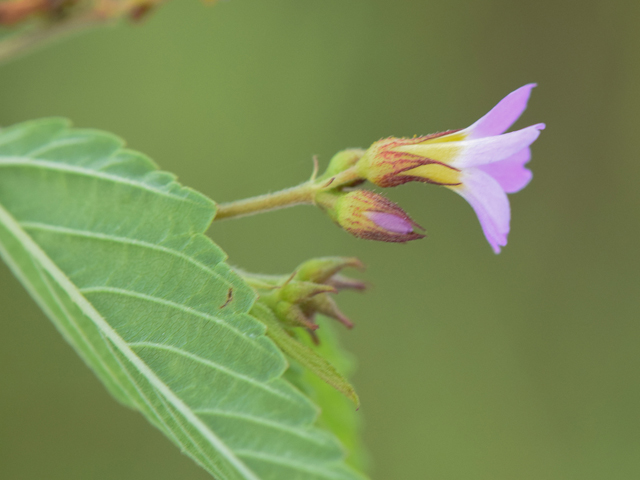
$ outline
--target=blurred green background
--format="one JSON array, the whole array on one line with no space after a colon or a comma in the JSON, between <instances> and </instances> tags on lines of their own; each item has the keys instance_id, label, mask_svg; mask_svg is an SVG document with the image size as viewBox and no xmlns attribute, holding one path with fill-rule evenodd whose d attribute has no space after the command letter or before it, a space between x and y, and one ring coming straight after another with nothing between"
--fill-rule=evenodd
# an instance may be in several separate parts
<instances>
[{"instance_id":1,"label":"blurred green background","mask_svg":"<svg viewBox=\"0 0 640 480\"><path fill-rule=\"evenodd\" d=\"M640 164L640 1L543 1L538 2L386 0L233 0L208 8L195 1L174 0L141 25L107 28L77 36L0 67L0 125L51 115L68 116L76 125L114 131L189 185L222 202L293 185L309 177L314 153L324 166L333 153L347 147L365 147L382 136L422 134L470 125L506 94L525 83L538 82L527 112L516 127L546 121L547 129L533 147L533 183L511 198L513 218L509 244L499 256L493 254L468 203L445 189L416 183L385 192L428 229L428 239L401 246L353 239L309 206L213 225L209 234L229 253L231 262L253 271L283 274L314 255L357 255L370 267L364 277L374 285L367 295L341 294L340 305L358 324L342 338L359 360L357 377L374 479L503 480L640 479L640 319L639 196ZM204 479L208 476L136 413L119 406L67 345L4 265L0 265L0 478L9 480Z\"/></svg>"}]
</instances>

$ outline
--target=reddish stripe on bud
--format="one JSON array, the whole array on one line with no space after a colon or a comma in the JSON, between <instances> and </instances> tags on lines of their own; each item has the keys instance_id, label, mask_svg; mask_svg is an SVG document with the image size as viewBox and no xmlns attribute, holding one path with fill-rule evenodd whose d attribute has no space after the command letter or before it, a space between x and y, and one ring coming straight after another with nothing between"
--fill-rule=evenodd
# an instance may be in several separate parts
<instances>
[{"instance_id":1,"label":"reddish stripe on bud","mask_svg":"<svg viewBox=\"0 0 640 480\"><path fill-rule=\"evenodd\" d=\"M415 230L425 230L409 217L403 209L383 196L370 191L358 190L347 193L324 193L318 196L316 200L342 228L356 237L365 239L389 242L403 243L425 237Z\"/></svg>"},{"instance_id":2,"label":"reddish stripe on bud","mask_svg":"<svg viewBox=\"0 0 640 480\"><path fill-rule=\"evenodd\" d=\"M397 186L412 181L430 182L422 178L410 175L404 175L403 173L418 167L435 163L441 164L443 163L418 155L395 150L396 148L408 145L413 145L454 133L460 130L452 130L443 132L411 138L399 138L391 137L374 142L357 163L357 168L360 175L378 186L385 188Z\"/></svg>"}]
</instances>

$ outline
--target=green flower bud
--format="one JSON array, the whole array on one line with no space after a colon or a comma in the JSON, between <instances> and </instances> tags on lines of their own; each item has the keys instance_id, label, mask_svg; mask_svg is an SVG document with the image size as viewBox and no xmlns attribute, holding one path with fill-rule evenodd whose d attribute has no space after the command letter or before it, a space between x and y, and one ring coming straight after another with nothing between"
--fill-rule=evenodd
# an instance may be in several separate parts
<instances>
[{"instance_id":1,"label":"green flower bud","mask_svg":"<svg viewBox=\"0 0 640 480\"><path fill-rule=\"evenodd\" d=\"M296 274L294 278L298 280L320 283L324 283L330 281L338 272L347 267L363 270L364 266L360 260L354 257L324 257L310 260L298 266L296 270Z\"/></svg>"},{"instance_id":2,"label":"green flower bud","mask_svg":"<svg viewBox=\"0 0 640 480\"><path fill-rule=\"evenodd\" d=\"M322 177L323 179L332 177L354 166L364 154L366 150L360 149L346 149L335 154L330 161L329 165ZM360 184L365 179L359 179Z\"/></svg>"}]
</instances>

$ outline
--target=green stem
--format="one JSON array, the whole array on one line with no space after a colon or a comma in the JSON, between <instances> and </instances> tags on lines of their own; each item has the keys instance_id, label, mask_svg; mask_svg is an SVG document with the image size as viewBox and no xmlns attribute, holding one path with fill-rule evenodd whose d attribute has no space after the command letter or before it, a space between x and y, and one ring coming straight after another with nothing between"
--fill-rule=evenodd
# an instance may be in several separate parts
<instances>
[{"instance_id":1,"label":"green stem","mask_svg":"<svg viewBox=\"0 0 640 480\"><path fill-rule=\"evenodd\" d=\"M218 204L217 212L214 220L219 220L231 218L236 218L293 206L306 204L310 205L314 205L314 197L318 189L317 185L311 182L306 182L300 185L276 192L227 203Z\"/></svg>"},{"instance_id":2,"label":"green stem","mask_svg":"<svg viewBox=\"0 0 640 480\"><path fill-rule=\"evenodd\" d=\"M324 176L316 179L314 175L311 180L297 186L271 193L232 202L217 204L217 212L214 220L219 220L242 217L297 205L315 205L318 193L326 191L339 191L343 188L364 181L357 172L356 168L352 167L328 177ZM326 195L327 203L332 195Z\"/></svg>"}]
</instances>

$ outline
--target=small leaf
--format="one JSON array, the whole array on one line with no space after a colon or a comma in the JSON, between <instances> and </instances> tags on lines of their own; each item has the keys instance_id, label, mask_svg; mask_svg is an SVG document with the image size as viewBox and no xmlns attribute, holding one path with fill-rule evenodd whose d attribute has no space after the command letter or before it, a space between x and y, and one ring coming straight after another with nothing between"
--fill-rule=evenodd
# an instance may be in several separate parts
<instances>
[{"instance_id":1,"label":"small leaf","mask_svg":"<svg viewBox=\"0 0 640 480\"><path fill-rule=\"evenodd\" d=\"M325 382L330 385L343 394L353 402L358 410L360 406L360 402L354 388L344 376L339 373L333 365L306 345L290 335L281 327L279 322L267 307L258 302L254 306L251 312L255 317L264 322L267 327L267 334L280 348L285 353L298 363L307 368Z\"/></svg>"},{"instance_id":2,"label":"small leaf","mask_svg":"<svg viewBox=\"0 0 640 480\"><path fill-rule=\"evenodd\" d=\"M293 362L285 374L286 378L299 388L321 408L321 414L318 420L318 425L328 429L336 435L349 452L346 460L348 464L361 471L366 471L370 463L368 453L365 449L360 435L362 419L361 415L353 409L352 403L344 396L310 371ZM302 336L301 341L310 347L314 348L319 354L347 376L351 376L354 372L354 358L341 347L336 330L340 330L329 319L325 319L318 331L320 345L314 345L310 337Z\"/></svg>"}]
</instances>

